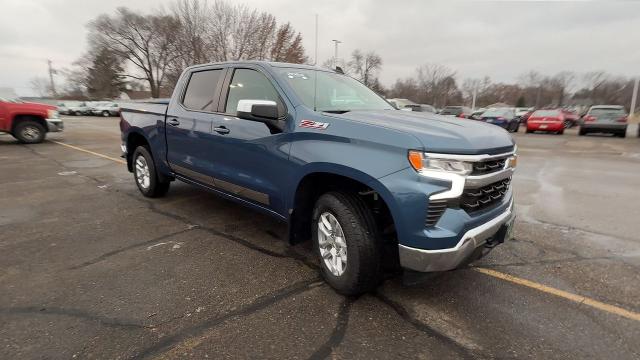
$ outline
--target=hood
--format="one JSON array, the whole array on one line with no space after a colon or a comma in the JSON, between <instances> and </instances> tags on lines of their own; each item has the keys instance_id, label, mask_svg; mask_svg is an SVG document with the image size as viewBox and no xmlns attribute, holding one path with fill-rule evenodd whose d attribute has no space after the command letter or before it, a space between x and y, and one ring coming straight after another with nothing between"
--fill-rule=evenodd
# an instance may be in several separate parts
<instances>
[{"instance_id":1,"label":"hood","mask_svg":"<svg viewBox=\"0 0 640 360\"><path fill-rule=\"evenodd\" d=\"M324 114L332 117L379 126L407 133L415 136L423 145L425 151L431 152L457 154L497 154L511 151L515 144L510 134L505 130L495 125L473 120L451 117L447 117L429 113L392 110L379 110L377 111L353 111L342 114Z\"/></svg>"},{"instance_id":2,"label":"hood","mask_svg":"<svg viewBox=\"0 0 640 360\"><path fill-rule=\"evenodd\" d=\"M12 102L11 107L13 111L41 111L45 112L48 110L56 110L56 106L54 106L46 104L38 103L25 102L23 103L13 103Z\"/></svg>"}]
</instances>

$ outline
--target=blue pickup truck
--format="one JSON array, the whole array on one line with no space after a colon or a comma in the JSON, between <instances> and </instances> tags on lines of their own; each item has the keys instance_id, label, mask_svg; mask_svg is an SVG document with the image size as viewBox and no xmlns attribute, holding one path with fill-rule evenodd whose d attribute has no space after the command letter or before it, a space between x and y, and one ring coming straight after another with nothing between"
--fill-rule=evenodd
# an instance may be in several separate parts
<instances>
[{"instance_id":1,"label":"blue pickup truck","mask_svg":"<svg viewBox=\"0 0 640 360\"><path fill-rule=\"evenodd\" d=\"M358 81L334 71L306 65L245 61L200 65L187 68L181 76L170 101L123 106L121 114L122 152L139 190L146 197L158 197L166 194L172 181L176 179L195 185L287 223L291 243L312 240L325 280L341 294L357 294L376 289L388 264L419 272L432 272L452 270L479 258L509 237L515 214L510 183L516 164L516 148L512 137L503 129L477 121L445 117L433 114L399 111Z\"/></svg>"}]
</instances>

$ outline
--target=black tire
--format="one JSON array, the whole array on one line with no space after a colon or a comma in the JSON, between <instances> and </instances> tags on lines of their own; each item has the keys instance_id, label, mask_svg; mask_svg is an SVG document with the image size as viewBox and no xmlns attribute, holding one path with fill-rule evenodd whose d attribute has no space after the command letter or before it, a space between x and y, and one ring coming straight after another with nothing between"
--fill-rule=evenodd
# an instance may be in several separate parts
<instances>
[{"instance_id":1,"label":"black tire","mask_svg":"<svg viewBox=\"0 0 640 360\"><path fill-rule=\"evenodd\" d=\"M621 131L616 135L621 138L625 138L626 136L626 131Z\"/></svg>"},{"instance_id":2,"label":"black tire","mask_svg":"<svg viewBox=\"0 0 640 360\"><path fill-rule=\"evenodd\" d=\"M312 215L312 234L314 249L320 261L323 276L327 283L339 293L345 295L357 295L374 290L382 279L382 248L380 238L372 213L361 198L354 194L338 192L330 192L321 196L316 202ZM334 216L342 228L347 249L347 261L343 273L339 276L334 275L328 268L320 254L318 227L318 221L323 213L328 213Z\"/></svg>"},{"instance_id":3,"label":"black tire","mask_svg":"<svg viewBox=\"0 0 640 360\"><path fill-rule=\"evenodd\" d=\"M106 111L106 110L102 112L102 116L105 117L109 117L110 115L109 111Z\"/></svg>"},{"instance_id":4,"label":"black tire","mask_svg":"<svg viewBox=\"0 0 640 360\"><path fill-rule=\"evenodd\" d=\"M528 127L525 131L525 133L530 134L528 133L532 133L532 132Z\"/></svg>"},{"instance_id":5,"label":"black tire","mask_svg":"<svg viewBox=\"0 0 640 360\"><path fill-rule=\"evenodd\" d=\"M75 111L71 113L73 116L80 116L80 113L77 111Z\"/></svg>"},{"instance_id":6,"label":"black tire","mask_svg":"<svg viewBox=\"0 0 640 360\"><path fill-rule=\"evenodd\" d=\"M578 135L581 136L583 136L587 134L587 131L582 128L580 128L579 133Z\"/></svg>"},{"instance_id":7,"label":"black tire","mask_svg":"<svg viewBox=\"0 0 640 360\"><path fill-rule=\"evenodd\" d=\"M13 135L18 141L22 143L29 144L41 143L44 139L46 135L46 130L43 125L36 121L30 120L19 120L19 121L14 130Z\"/></svg>"},{"instance_id":8,"label":"black tire","mask_svg":"<svg viewBox=\"0 0 640 360\"><path fill-rule=\"evenodd\" d=\"M519 128L519 123L517 122L515 122L513 128L513 132L516 133L518 132Z\"/></svg>"},{"instance_id":9,"label":"black tire","mask_svg":"<svg viewBox=\"0 0 640 360\"><path fill-rule=\"evenodd\" d=\"M148 149L144 146L138 146L135 150L132 156L132 168L136 184L141 193L146 197L155 198L164 196L168 192L170 185L170 181L160 181L158 174L156 171L152 155ZM137 163L139 158L143 158L143 159L148 171L148 185L146 186L139 176L139 170Z\"/></svg>"}]
</instances>

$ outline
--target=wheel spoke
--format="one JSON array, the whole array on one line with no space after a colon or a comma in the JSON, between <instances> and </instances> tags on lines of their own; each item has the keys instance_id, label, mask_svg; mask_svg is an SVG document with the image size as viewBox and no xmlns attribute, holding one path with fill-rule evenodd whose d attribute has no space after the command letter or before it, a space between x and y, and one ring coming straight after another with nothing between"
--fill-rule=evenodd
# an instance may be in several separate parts
<instances>
[{"instance_id":1,"label":"wheel spoke","mask_svg":"<svg viewBox=\"0 0 640 360\"><path fill-rule=\"evenodd\" d=\"M334 230L333 229L331 223L330 225L330 220L327 219L327 218L329 214L327 213L323 214L322 214L320 218L323 224L328 231Z\"/></svg>"},{"instance_id":2,"label":"wheel spoke","mask_svg":"<svg viewBox=\"0 0 640 360\"><path fill-rule=\"evenodd\" d=\"M327 228L324 222L325 221L322 221L318 223L318 227L321 232L327 237L331 235L330 232L329 228L328 230Z\"/></svg>"}]
</instances>

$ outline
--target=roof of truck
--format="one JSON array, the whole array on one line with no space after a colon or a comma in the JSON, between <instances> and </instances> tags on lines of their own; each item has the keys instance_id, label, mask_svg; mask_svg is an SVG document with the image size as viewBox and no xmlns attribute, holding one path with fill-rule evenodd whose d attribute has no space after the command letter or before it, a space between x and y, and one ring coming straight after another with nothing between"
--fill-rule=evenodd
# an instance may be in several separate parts
<instances>
[{"instance_id":1,"label":"roof of truck","mask_svg":"<svg viewBox=\"0 0 640 360\"><path fill-rule=\"evenodd\" d=\"M235 61L215 62L203 64L194 65L187 68L187 69L191 69L201 67L213 65L236 65L249 64L268 65L272 67L276 67L280 68L287 67L299 68L303 69L325 71L330 72L334 72L334 70L326 68L313 65L292 63L276 62L253 60L243 60L239 61Z\"/></svg>"}]
</instances>

